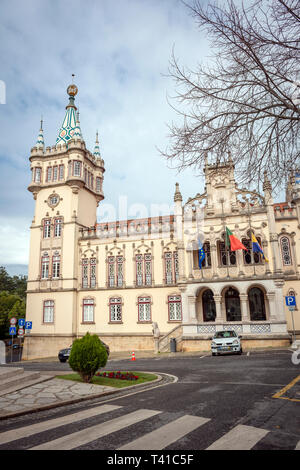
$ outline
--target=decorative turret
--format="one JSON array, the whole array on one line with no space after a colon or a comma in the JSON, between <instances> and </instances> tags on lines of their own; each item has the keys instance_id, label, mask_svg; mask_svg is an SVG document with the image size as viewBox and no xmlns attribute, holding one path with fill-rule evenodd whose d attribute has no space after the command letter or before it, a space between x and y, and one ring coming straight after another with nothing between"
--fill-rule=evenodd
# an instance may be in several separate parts
<instances>
[{"instance_id":1,"label":"decorative turret","mask_svg":"<svg viewBox=\"0 0 300 470\"><path fill-rule=\"evenodd\" d=\"M177 202L178 201L182 202L182 197L181 193L179 189L179 183L176 183L175 188L176 186L174 197L174 202Z\"/></svg>"},{"instance_id":2,"label":"decorative turret","mask_svg":"<svg viewBox=\"0 0 300 470\"><path fill-rule=\"evenodd\" d=\"M265 197L265 204L268 205L273 205L272 190L272 186L270 180L269 180L267 175L267 171L265 171L264 174L264 178L263 189Z\"/></svg>"},{"instance_id":3,"label":"decorative turret","mask_svg":"<svg viewBox=\"0 0 300 470\"><path fill-rule=\"evenodd\" d=\"M99 143L98 136L98 130L96 133L96 139L93 155L97 158L101 158Z\"/></svg>"},{"instance_id":4,"label":"decorative turret","mask_svg":"<svg viewBox=\"0 0 300 470\"><path fill-rule=\"evenodd\" d=\"M69 96L69 103L66 107L66 112L64 120L60 129L59 134L56 140L56 145L66 143L68 143L74 136L76 130L78 132L77 126L77 122L76 113L77 109L74 103L75 101L75 97L78 92L78 88L75 84L72 84L67 88L67 92ZM79 120L78 123L79 125ZM79 129L80 131L80 126ZM81 135L81 130L80 133Z\"/></svg>"},{"instance_id":5,"label":"decorative turret","mask_svg":"<svg viewBox=\"0 0 300 470\"><path fill-rule=\"evenodd\" d=\"M43 127L43 121L41 118L41 124L40 129L37 140L36 145L35 144L34 148L44 151L45 146L44 142Z\"/></svg>"}]
</instances>

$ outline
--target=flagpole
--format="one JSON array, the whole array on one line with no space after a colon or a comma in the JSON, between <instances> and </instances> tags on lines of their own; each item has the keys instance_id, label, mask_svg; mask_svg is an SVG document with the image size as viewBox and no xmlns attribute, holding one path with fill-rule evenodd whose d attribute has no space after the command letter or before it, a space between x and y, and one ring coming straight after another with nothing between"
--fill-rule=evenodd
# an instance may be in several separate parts
<instances>
[{"instance_id":1,"label":"flagpole","mask_svg":"<svg viewBox=\"0 0 300 470\"><path fill-rule=\"evenodd\" d=\"M229 261L229 256L227 256L228 252L228 248L226 242L226 227L225 223L224 206L224 198L221 198L220 200L222 207L222 217L224 233L225 251L226 255L226 259L227 263L226 264L227 272L227 276L228 280L230 278L229 273L229 269L228 265Z\"/></svg>"},{"instance_id":2,"label":"flagpole","mask_svg":"<svg viewBox=\"0 0 300 470\"><path fill-rule=\"evenodd\" d=\"M196 210L196 227L197 239L200 236L198 220L198 214ZM204 261L201 261L201 266L200 268L199 257L199 245L198 248L198 262L201 273L201 278L202 282L204 278L203 275L203 269L202 262ZM201 242L202 248L204 249L202 241Z\"/></svg>"},{"instance_id":3,"label":"flagpole","mask_svg":"<svg viewBox=\"0 0 300 470\"><path fill-rule=\"evenodd\" d=\"M251 218L250 207L250 203L249 198L247 198L248 206L248 219L250 230L251 237L250 238L250 243L252 244L251 255L251 260L253 263L254 273L254 277L256 277L256 272L254 258L253 248L252 237L252 231Z\"/></svg>"}]
</instances>

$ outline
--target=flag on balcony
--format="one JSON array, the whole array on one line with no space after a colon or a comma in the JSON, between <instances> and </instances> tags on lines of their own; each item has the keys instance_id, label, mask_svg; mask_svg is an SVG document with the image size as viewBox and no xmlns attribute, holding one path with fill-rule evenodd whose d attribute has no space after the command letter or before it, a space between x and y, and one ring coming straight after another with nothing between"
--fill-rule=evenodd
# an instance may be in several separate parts
<instances>
[{"instance_id":1,"label":"flag on balcony","mask_svg":"<svg viewBox=\"0 0 300 470\"><path fill-rule=\"evenodd\" d=\"M262 249L253 233L252 234L252 249L253 253L256 252L261 254L263 258L266 262L270 262L269 261L265 256Z\"/></svg>"},{"instance_id":2,"label":"flag on balcony","mask_svg":"<svg viewBox=\"0 0 300 470\"><path fill-rule=\"evenodd\" d=\"M229 247L230 251L235 251L241 249L248 250L242 243L241 241L236 238L230 230L226 226L225 246Z\"/></svg>"},{"instance_id":3,"label":"flag on balcony","mask_svg":"<svg viewBox=\"0 0 300 470\"><path fill-rule=\"evenodd\" d=\"M202 269L202 263L205 258L205 254L202 243L199 236L198 237L198 256L199 268Z\"/></svg>"}]
</instances>

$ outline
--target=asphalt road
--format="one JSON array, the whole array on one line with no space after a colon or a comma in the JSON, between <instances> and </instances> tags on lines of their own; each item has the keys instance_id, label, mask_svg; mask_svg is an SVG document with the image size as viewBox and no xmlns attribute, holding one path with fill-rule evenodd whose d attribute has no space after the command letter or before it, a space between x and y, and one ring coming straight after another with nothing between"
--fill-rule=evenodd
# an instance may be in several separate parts
<instances>
[{"instance_id":1,"label":"asphalt road","mask_svg":"<svg viewBox=\"0 0 300 470\"><path fill-rule=\"evenodd\" d=\"M244 354L240 356L230 355L214 357L210 356L175 356L171 358L162 357L136 360L108 361L106 370L132 370L164 372L179 377L177 382L121 397L97 399L60 408L13 418L0 422L0 450L9 449L30 449L41 446L48 448L104 449L108 450L152 447L157 449L161 445L164 451L194 451L217 447L230 449L240 445L253 449L270 450L291 450L296 448L300 441L300 381L295 381L300 375L300 366L292 363L290 351ZM12 430L47 422L55 418L62 418L78 412L82 413L81 419L23 437L1 444L2 433ZM70 370L69 365L57 362L21 363L25 370ZM85 411L104 405L112 407L100 414L84 417ZM291 383L288 389L282 390ZM278 398L273 397L280 392Z\"/></svg>"}]
</instances>

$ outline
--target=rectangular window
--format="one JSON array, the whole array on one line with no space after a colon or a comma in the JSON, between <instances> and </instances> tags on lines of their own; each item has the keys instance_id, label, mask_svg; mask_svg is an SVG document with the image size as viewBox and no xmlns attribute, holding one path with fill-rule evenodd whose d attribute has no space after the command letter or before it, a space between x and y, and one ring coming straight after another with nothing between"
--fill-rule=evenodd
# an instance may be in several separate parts
<instances>
[{"instance_id":1,"label":"rectangular window","mask_svg":"<svg viewBox=\"0 0 300 470\"><path fill-rule=\"evenodd\" d=\"M141 255L136 255L136 285L138 286L142 286L143 284L143 256Z\"/></svg>"},{"instance_id":2,"label":"rectangular window","mask_svg":"<svg viewBox=\"0 0 300 470\"><path fill-rule=\"evenodd\" d=\"M110 298L109 303L110 318L110 322L122 322L122 302L121 298Z\"/></svg>"},{"instance_id":3,"label":"rectangular window","mask_svg":"<svg viewBox=\"0 0 300 470\"><path fill-rule=\"evenodd\" d=\"M59 278L60 276L60 256L59 254L55 254L52 259L52 278Z\"/></svg>"},{"instance_id":4,"label":"rectangular window","mask_svg":"<svg viewBox=\"0 0 300 470\"><path fill-rule=\"evenodd\" d=\"M172 253L170 252L166 252L164 256L165 260L165 280L166 284L172 284L173 282L173 274L172 257Z\"/></svg>"},{"instance_id":5,"label":"rectangular window","mask_svg":"<svg viewBox=\"0 0 300 470\"><path fill-rule=\"evenodd\" d=\"M168 296L168 307L169 317L169 321L181 321L182 319L181 306L181 296Z\"/></svg>"},{"instance_id":6,"label":"rectangular window","mask_svg":"<svg viewBox=\"0 0 300 470\"><path fill-rule=\"evenodd\" d=\"M58 177L58 166L54 166L53 169L53 181L57 181Z\"/></svg>"},{"instance_id":7,"label":"rectangular window","mask_svg":"<svg viewBox=\"0 0 300 470\"><path fill-rule=\"evenodd\" d=\"M115 257L108 257L108 286L111 287L115 287Z\"/></svg>"},{"instance_id":8,"label":"rectangular window","mask_svg":"<svg viewBox=\"0 0 300 470\"><path fill-rule=\"evenodd\" d=\"M34 170L34 182L39 183L41 182L41 169L40 167L36 167Z\"/></svg>"},{"instance_id":9,"label":"rectangular window","mask_svg":"<svg viewBox=\"0 0 300 470\"><path fill-rule=\"evenodd\" d=\"M46 323L53 323L54 321L54 301L52 300L45 300L43 304L43 322Z\"/></svg>"},{"instance_id":10,"label":"rectangular window","mask_svg":"<svg viewBox=\"0 0 300 470\"><path fill-rule=\"evenodd\" d=\"M94 321L94 300L92 299L84 299L83 302L83 322L86 323L93 323Z\"/></svg>"},{"instance_id":11,"label":"rectangular window","mask_svg":"<svg viewBox=\"0 0 300 470\"><path fill-rule=\"evenodd\" d=\"M62 227L62 219L59 218L54 220L54 237L61 237Z\"/></svg>"},{"instance_id":12,"label":"rectangular window","mask_svg":"<svg viewBox=\"0 0 300 470\"><path fill-rule=\"evenodd\" d=\"M51 182L52 178L52 167L48 167L47 169L46 176L46 182Z\"/></svg>"},{"instance_id":13,"label":"rectangular window","mask_svg":"<svg viewBox=\"0 0 300 470\"><path fill-rule=\"evenodd\" d=\"M87 183L87 170L85 167L84 172L84 179L86 185Z\"/></svg>"},{"instance_id":14,"label":"rectangular window","mask_svg":"<svg viewBox=\"0 0 300 470\"><path fill-rule=\"evenodd\" d=\"M64 166L63 164L59 166L59 180L64 180Z\"/></svg>"},{"instance_id":15,"label":"rectangular window","mask_svg":"<svg viewBox=\"0 0 300 470\"><path fill-rule=\"evenodd\" d=\"M92 288L96 287L96 260L95 258L91 258L90 261L90 287Z\"/></svg>"},{"instance_id":16,"label":"rectangular window","mask_svg":"<svg viewBox=\"0 0 300 470\"><path fill-rule=\"evenodd\" d=\"M51 234L51 219L44 219L43 224L43 238L50 238Z\"/></svg>"},{"instance_id":17,"label":"rectangular window","mask_svg":"<svg viewBox=\"0 0 300 470\"><path fill-rule=\"evenodd\" d=\"M150 297L139 297L138 300L138 321L141 322L150 322L151 320L151 301Z\"/></svg>"},{"instance_id":18,"label":"rectangular window","mask_svg":"<svg viewBox=\"0 0 300 470\"><path fill-rule=\"evenodd\" d=\"M83 288L87 288L88 286L88 261L87 259L83 259L82 262L82 286Z\"/></svg>"},{"instance_id":19,"label":"rectangular window","mask_svg":"<svg viewBox=\"0 0 300 470\"><path fill-rule=\"evenodd\" d=\"M91 188L93 191L94 187L94 177L92 173L91 175Z\"/></svg>"},{"instance_id":20,"label":"rectangular window","mask_svg":"<svg viewBox=\"0 0 300 470\"><path fill-rule=\"evenodd\" d=\"M49 277L49 257L48 253L44 253L43 257L42 255L41 272L41 278L44 279L48 279Z\"/></svg>"},{"instance_id":21,"label":"rectangular window","mask_svg":"<svg viewBox=\"0 0 300 470\"><path fill-rule=\"evenodd\" d=\"M178 256L178 252L176 252L178 251L174 252L174 264L175 278L175 282L178 282L179 274L179 269Z\"/></svg>"},{"instance_id":22,"label":"rectangular window","mask_svg":"<svg viewBox=\"0 0 300 470\"><path fill-rule=\"evenodd\" d=\"M100 177L96 177L96 192L99 193L101 192L101 179Z\"/></svg>"},{"instance_id":23,"label":"rectangular window","mask_svg":"<svg viewBox=\"0 0 300 470\"><path fill-rule=\"evenodd\" d=\"M117 264L116 268L117 272L117 285L118 287L122 287L123 285L123 256L117 256L116 262Z\"/></svg>"},{"instance_id":24,"label":"rectangular window","mask_svg":"<svg viewBox=\"0 0 300 470\"><path fill-rule=\"evenodd\" d=\"M74 161L73 164L74 164L73 171L73 176L75 176L80 177L81 175L81 162L79 161Z\"/></svg>"},{"instance_id":25,"label":"rectangular window","mask_svg":"<svg viewBox=\"0 0 300 470\"><path fill-rule=\"evenodd\" d=\"M148 254L146 254L144 255L145 263L145 285L149 286L150 285L152 284L152 256Z\"/></svg>"}]
</instances>

